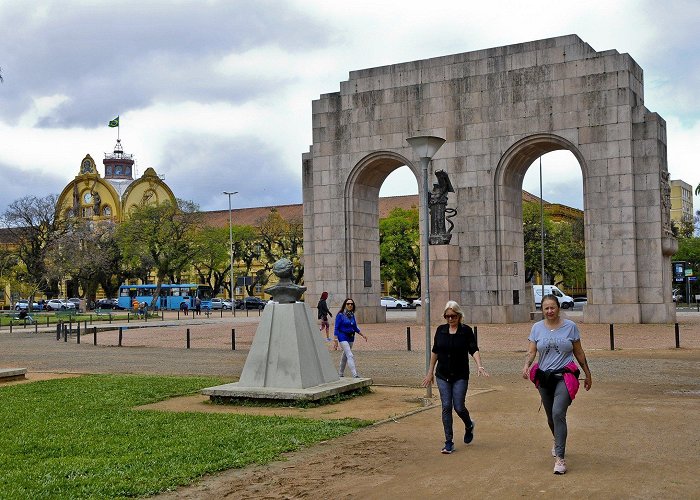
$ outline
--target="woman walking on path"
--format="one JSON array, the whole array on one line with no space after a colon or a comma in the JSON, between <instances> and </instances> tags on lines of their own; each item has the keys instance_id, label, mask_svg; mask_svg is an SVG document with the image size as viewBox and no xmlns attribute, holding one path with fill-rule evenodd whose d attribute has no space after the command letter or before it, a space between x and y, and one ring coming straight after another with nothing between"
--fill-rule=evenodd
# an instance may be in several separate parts
<instances>
[{"instance_id":1,"label":"woman walking on path","mask_svg":"<svg viewBox=\"0 0 700 500\"><path fill-rule=\"evenodd\" d=\"M552 454L555 459L554 474L565 474L567 470L565 459L565 451L567 435L566 413L579 388L578 376L580 372L573 360L574 356L585 373L584 388L590 390L592 383L591 373L581 344L579 330L574 322L560 317L560 309L557 297L550 294L542 298L542 308L544 319L534 324L528 337L529 346L522 372L523 378L531 380L539 390L542 402L546 412L548 424L554 438ZM538 352L539 356L539 363L532 364Z\"/></svg>"},{"instance_id":2,"label":"woman walking on path","mask_svg":"<svg viewBox=\"0 0 700 500\"><path fill-rule=\"evenodd\" d=\"M465 403L468 386L469 374L469 363L468 356L472 355L477 364L477 376L489 376L482 364L478 347L473 331L469 326L462 323L463 313L459 304L454 301L448 301L445 307L443 315L447 322L437 328L434 338L429 370L424 379L422 385L427 388L436 377L442 405L442 420L445 437L445 445L441 451L444 455L454 452L453 431L453 408L465 425L464 443L469 444L473 441L474 422L471 418Z\"/></svg>"},{"instance_id":3,"label":"woman walking on path","mask_svg":"<svg viewBox=\"0 0 700 500\"><path fill-rule=\"evenodd\" d=\"M339 344L343 351L341 356L339 370L339 376L343 378L346 365L350 368L351 373L354 378L359 378L356 367L353 354L351 349L354 342L355 333L360 334L367 342L367 337L359 331L354 314L355 310L354 299L346 298L341 308L336 316L334 332L335 338L334 346L337 350Z\"/></svg>"},{"instance_id":4,"label":"woman walking on path","mask_svg":"<svg viewBox=\"0 0 700 500\"><path fill-rule=\"evenodd\" d=\"M325 329L326 342L330 342L331 340L329 332L329 323L328 318L332 315L327 305L326 299L328 298L328 291L323 291L317 306L318 313L318 317L321 321L320 330L321 332Z\"/></svg>"}]
</instances>

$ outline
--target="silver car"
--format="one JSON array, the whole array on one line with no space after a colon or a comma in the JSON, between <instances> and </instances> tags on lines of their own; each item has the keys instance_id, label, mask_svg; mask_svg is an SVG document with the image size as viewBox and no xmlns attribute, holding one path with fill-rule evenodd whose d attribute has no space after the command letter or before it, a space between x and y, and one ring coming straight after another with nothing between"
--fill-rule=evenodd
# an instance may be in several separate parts
<instances>
[{"instance_id":1,"label":"silver car","mask_svg":"<svg viewBox=\"0 0 700 500\"><path fill-rule=\"evenodd\" d=\"M19 311L22 310L27 310L29 305L29 301L26 299L21 299L16 302L15 306L15 310ZM31 305L32 310L38 310L39 308L38 304L36 302L32 302L32 307Z\"/></svg>"},{"instance_id":2,"label":"silver car","mask_svg":"<svg viewBox=\"0 0 700 500\"><path fill-rule=\"evenodd\" d=\"M69 309L75 310L76 308L75 304L62 299L49 299L46 304L46 309L50 311L68 310Z\"/></svg>"},{"instance_id":3,"label":"silver car","mask_svg":"<svg viewBox=\"0 0 700 500\"><path fill-rule=\"evenodd\" d=\"M410 307L407 301L389 296L385 296L381 298L381 306L387 308L397 308L399 309L404 308L408 308Z\"/></svg>"}]
</instances>

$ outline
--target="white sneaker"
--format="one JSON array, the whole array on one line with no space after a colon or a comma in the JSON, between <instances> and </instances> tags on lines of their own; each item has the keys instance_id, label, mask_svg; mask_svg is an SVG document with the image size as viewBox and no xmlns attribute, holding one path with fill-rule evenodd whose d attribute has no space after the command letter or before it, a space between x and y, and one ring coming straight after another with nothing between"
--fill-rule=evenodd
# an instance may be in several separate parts
<instances>
[{"instance_id":1,"label":"white sneaker","mask_svg":"<svg viewBox=\"0 0 700 500\"><path fill-rule=\"evenodd\" d=\"M564 459L562 458L556 457L555 461L554 470L553 469L554 474L556 474L561 475L566 473L567 471L566 463Z\"/></svg>"}]
</instances>

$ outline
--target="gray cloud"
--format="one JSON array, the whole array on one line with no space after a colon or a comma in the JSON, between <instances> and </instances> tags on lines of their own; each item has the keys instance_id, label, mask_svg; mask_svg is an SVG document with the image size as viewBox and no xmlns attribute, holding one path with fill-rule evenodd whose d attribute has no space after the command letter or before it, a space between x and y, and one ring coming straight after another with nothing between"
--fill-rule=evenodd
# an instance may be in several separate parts
<instances>
[{"instance_id":1,"label":"gray cloud","mask_svg":"<svg viewBox=\"0 0 700 500\"><path fill-rule=\"evenodd\" d=\"M220 210L228 208L228 198L221 193L225 191L239 191L233 200L235 208L297 203L301 203L301 181L300 176L283 168L281 159L267 146L254 137L239 138L234 141L214 139L206 136L196 136L169 145L162 169L156 168L159 174L164 174L165 180L177 197L198 202L202 210ZM301 154L298 162L301 170Z\"/></svg>"},{"instance_id":2,"label":"gray cloud","mask_svg":"<svg viewBox=\"0 0 700 500\"><path fill-rule=\"evenodd\" d=\"M26 196L33 196L42 197L51 194L59 195L67 183L61 176L46 175L38 172L22 170L0 163L0 170L5 181L0 183L0 213L4 213L7 208L13 201Z\"/></svg>"},{"instance_id":3,"label":"gray cloud","mask_svg":"<svg viewBox=\"0 0 700 500\"><path fill-rule=\"evenodd\" d=\"M266 1L205 3L186 0L182 2L123 2L116 4L95 4L88 8L78 3L20 2L0 7L0 25L13 27L4 33L0 56L6 82L0 94L0 116L7 121L14 120L31 106L33 97L62 93L70 98L52 118L42 121L41 126L52 127L77 125L94 126L113 114L122 113L158 99L165 100L186 99L208 101L224 100L239 102L270 92L287 78L282 74L276 81L262 81L258 78L213 74L214 62L226 55L265 45L277 46L288 52L305 50L326 42L329 35L321 24L294 11L284 3Z\"/></svg>"}]
</instances>

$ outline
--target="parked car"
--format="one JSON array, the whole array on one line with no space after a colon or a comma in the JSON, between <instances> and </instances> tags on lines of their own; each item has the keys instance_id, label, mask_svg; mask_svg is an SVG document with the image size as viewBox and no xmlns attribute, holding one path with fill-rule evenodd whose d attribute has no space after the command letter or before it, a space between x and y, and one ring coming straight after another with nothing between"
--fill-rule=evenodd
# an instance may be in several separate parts
<instances>
[{"instance_id":1,"label":"parked car","mask_svg":"<svg viewBox=\"0 0 700 500\"><path fill-rule=\"evenodd\" d=\"M224 309L227 310L232 310L233 306L231 299L223 299Z\"/></svg>"},{"instance_id":2,"label":"parked car","mask_svg":"<svg viewBox=\"0 0 700 500\"><path fill-rule=\"evenodd\" d=\"M104 298L96 301L95 306L96 309L120 309L117 299Z\"/></svg>"},{"instance_id":3,"label":"parked car","mask_svg":"<svg viewBox=\"0 0 700 500\"><path fill-rule=\"evenodd\" d=\"M420 298L416 298L418 299L414 299L411 304L411 307L414 308L418 307L422 305L422 299Z\"/></svg>"},{"instance_id":4,"label":"parked car","mask_svg":"<svg viewBox=\"0 0 700 500\"><path fill-rule=\"evenodd\" d=\"M565 294L557 287L553 285L544 285L544 295L550 294L555 296L559 299L559 304L562 309L574 308L575 302L573 298ZM533 285L533 291L536 310L541 307L543 287L542 285Z\"/></svg>"},{"instance_id":5,"label":"parked car","mask_svg":"<svg viewBox=\"0 0 700 500\"><path fill-rule=\"evenodd\" d=\"M237 308L240 309L263 309L267 303L267 301L253 296L249 296L251 297L246 297L238 303Z\"/></svg>"},{"instance_id":6,"label":"parked car","mask_svg":"<svg viewBox=\"0 0 700 500\"><path fill-rule=\"evenodd\" d=\"M19 311L22 310L27 310L29 307L29 301L26 299L21 299L16 302L15 306L15 310ZM38 310L41 308L40 307L36 302L32 302L32 307L31 305L32 310Z\"/></svg>"},{"instance_id":7,"label":"parked car","mask_svg":"<svg viewBox=\"0 0 700 500\"><path fill-rule=\"evenodd\" d=\"M82 312L84 310L83 303L84 305L84 300L79 298L70 298L66 300L71 303L75 304L75 309Z\"/></svg>"},{"instance_id":8,"label":"parked car","mask_svg":"<svg viewBox=\"0 0 700 500\"><path fill-rule=\"evenodd\" d=\"M231 301L228 299L216 298L212 298L211 301L211 309L214 310L218 310L222 309L225 310L229 310L232 308Z\"/></svg>"},{"instance_id":9,"label":"parked car","mask_svg":"<svg viewBox=\"0 0 700 500\"><path fill-rule=\"evenodd\" d=\"M387 308L397 308L399 309L404 308L408 308L410 307L408 302L402 299L398 299L390 296L386 296L381 298L381 306Z\"/></svg>"},{"instance_id":10,"label":"parked car","mask_svg":"<svg viewBox=\"0 0 700 500\"><path fill-rule=\"evenodd\" d=\"M76 306L74 303L61 299L51 299L46 303L46 307L48 311L70 310L68 309L75 310Z\"/></svg>"}]
</instances>

